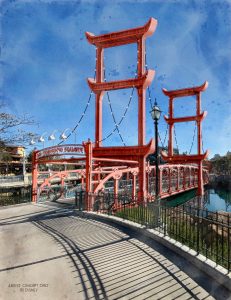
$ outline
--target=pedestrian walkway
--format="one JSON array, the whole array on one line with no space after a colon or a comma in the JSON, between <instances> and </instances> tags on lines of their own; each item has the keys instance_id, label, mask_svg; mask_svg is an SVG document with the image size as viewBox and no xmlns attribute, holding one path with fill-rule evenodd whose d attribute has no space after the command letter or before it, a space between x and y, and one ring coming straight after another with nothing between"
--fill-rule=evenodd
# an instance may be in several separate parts
<instances>
[{"instance_id":1,"label":"pedestrian walkway","mask_svg":"<svg viewBox=\"0 0 231 300\"><path fill-rule=\"evenodd\" d=\"M9 208L0 209L0 235L1 239L0 256L0 299L12 300L19 299L61 299L154 299L215 299L199 284L193 280L172 261L168 260L164 254L122 230L95 220L78 217L73 210L52 206L28 204ZM219 294L217 299L228 299L226 295Z\"/></svg>"}]
</instances>

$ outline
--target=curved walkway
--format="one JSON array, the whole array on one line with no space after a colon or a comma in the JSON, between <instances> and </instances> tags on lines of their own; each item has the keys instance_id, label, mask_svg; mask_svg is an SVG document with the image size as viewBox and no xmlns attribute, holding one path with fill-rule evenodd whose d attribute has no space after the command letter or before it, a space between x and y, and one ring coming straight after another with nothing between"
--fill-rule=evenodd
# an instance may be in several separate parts
<instances>
[{"instance_id":1,"label":"curved walkway","mask_svg":"<svg viewBox=\"0 0 231 300\"><path fill-rule=\"evenodd\" d=\"M200 285L200 278L195 281L191 278L171 260L166 257L164 251L159 251L158 247L148 244L126 231L95 220L78 217L73 210L41 205L28 204L9 208L0 209L0 234L1 238L0 257L0 299L39 299L43 300L54 299L151 299L228 299L226 294L219 293L218 297L212 297L203 287L207 284Z\"/></svg>"}]
</instances>

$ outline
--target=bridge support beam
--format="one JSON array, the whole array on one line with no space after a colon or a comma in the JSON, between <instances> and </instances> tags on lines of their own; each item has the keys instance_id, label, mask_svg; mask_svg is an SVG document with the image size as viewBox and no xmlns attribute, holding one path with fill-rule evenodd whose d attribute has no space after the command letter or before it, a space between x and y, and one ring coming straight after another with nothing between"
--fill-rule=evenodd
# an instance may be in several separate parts
<instances>
[{"instance_id":1,"label":"bridge support beam","mask_svg":"<svg viewBox=\"0 0 231 300\"><path fill-rule=\"evenodd\" d=\"M154 70L145 71L145 40L154 33L157 25L157 21L151 17L150 20L144 26L110 33L96 36L92 33L86 32L86 36L90 44L94 45L96 48L96 79L94 80L89 78L88 81L89 86L96 95L96 105L95 124L96 128L95 135L95 148L102 157L102 151L106 150L102 145L102 107L103 93L112 90L131 88L137 88L138 98L138 147L134 145L132 156L138 161L139 167L139 172L138 179L139 189L138 198L140 203L145 200L147 195L146 184L146 156L151 153L142 153L146 146L145 143L145 136L146 98L146 90L153 80L155 74ZM104 82L103 53L105 48L125 45L135 43L137 44L137 77L114 81ZM108 149L114 156L116 149L118 153L115 157L122 160L124 156L123 152L131 148L124 146L123 149L112 147ZM108 156L110 152L108 152L106 156Z\"/></svg>"},{"instance_id":2,"label":"bridge support beam","mask_svg":"<svg viewBox=\"0 0 231 300\"><path fill-rule=\"evenodd\" d=\"M207 80L203 85L195 87L187 88L176 90L168 91L165 89L163 89L164 94L169 97L169 117L165 116L165 120L169 125L169 136L168 151L168 155L162 152L163 159L171 163L194 163L198 164L198 195L204 195L203 180L203 175L202 162L208 155L208 151L202 154L202 121L206 116L208 112L201 112L201 92L205 91L208 86ZM174 124L177 123L187 122L192 121L196 122L197 126L197 154L191 155L192 154L186 155L182 154L174 155L173 150L173 134ZM196 96L196 114L192 116L182 117L175 117L173 108L175 98L183 97L187 97L189 96ZM184 171L183 189L187 188L186 187L186 175ZM190 177L189 177L189 181L188 186L190 185Z\"/></svg>"},{"instance_id":3,"label":"bridge support beam","mask_svg":"<svg viewBox=\"0 0 231 300\"><path fill-rule=\"evenodd\" d=\"M92 192L92 144L90 140L84 144L86 155L86 192L88 193Z\"/></svg>"}]
</instances>

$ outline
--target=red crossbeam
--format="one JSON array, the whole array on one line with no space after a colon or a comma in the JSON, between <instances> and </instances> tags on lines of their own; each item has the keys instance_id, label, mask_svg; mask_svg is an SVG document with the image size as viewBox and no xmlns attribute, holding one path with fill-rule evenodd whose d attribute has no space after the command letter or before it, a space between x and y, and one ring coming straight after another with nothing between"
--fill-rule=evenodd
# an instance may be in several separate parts
<instances>
[{"instance_id":1,"label":"red crossbeam","mask_svg":"<svg viewBox=\"0 0 231 300\"><path fill-rule=\"evenodd\" d=\"M151 19L143 26L130 29L110 33L96 36L90 32L86 32L86 37L89 43L102 48L106 48L118 46L126 44L135 43L141 38L145 38L152 35L155 31L157 26L157 22L158 21L153 18L149 18Z\"/></svg>"}]
</instances>

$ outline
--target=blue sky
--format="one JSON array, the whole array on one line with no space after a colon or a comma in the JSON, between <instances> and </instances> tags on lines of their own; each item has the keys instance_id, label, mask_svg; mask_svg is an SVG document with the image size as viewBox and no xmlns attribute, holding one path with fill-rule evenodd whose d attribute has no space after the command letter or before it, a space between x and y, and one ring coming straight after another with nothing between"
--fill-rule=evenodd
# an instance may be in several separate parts
<instances>
[{"instance_id":1,"label":"blue sky","mask_svg":"<svg viewBox=\"0 0 231 300\"><path fill-rule=\"evenodd\" d=\"M159 106L166 115L168 108L168 98L160 91L164 87L168 90L200 85L207 79L210 87L202 94L202 108L209 113L203 123L203 145L205 150L210 149L210 158L216 153L224 154L231 149L231 90L230 83L231 51L231 2L207 0L187 1L170 0L162 1L134 1L84 1L12 0L1 2L1 100L7 103L9 112L17 115L28 113L33 116L40 125L30 129L40 134L47 132L46 138L55 129L61 131L67 128L72 129L79 120L87 102L90 92L86 81L86 77L94 77L95 59L95 49L85 38L86 31L98 34L130 28L144 25L151 16L158 20L158 26L153 36L147 39L147 66L157 72L150 89L153 101L156 96ZM105 50L106 80L124 79L135 76L136 64L136 45L129 45ZM137 98L135 92L130 107L120 129L124 140L127 145L137 144ZM76 132L77 143L80 143L88 138L94 139L94 95L87 111ZM110 91L110 98L117 122L121 119L128 102L132 90ZM193 139L194 123L187 123L176 126L177 141L180 151L189 151ZM194 115L195 101L192 97L175 100L176 116ZM103 132L105 136L115 129L106 96L103 103ZM150 115L150 105L147 99L146 142L153 136L153 125ZM120 137L115 132L103 145L121 145ZM166 125L162 115L159 128L162 139L164 139ZM196 140L191 152L196 153ZM74 135L69 138L68 142L74 142ZM47 141L45 145L48 146L52 143ZM38 149L43 145L37 144Z\"/></svg>"}]
</instances>

